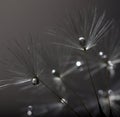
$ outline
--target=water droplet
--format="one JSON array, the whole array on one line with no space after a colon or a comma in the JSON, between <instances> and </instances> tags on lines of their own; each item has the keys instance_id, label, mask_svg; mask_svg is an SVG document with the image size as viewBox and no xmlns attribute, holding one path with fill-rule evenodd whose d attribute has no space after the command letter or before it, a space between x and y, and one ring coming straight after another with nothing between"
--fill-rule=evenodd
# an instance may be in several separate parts
<instances>
[{"instance_id":1,"label":"water droplet","mask_svg":"<svg viewBox=\"0 0 120 117\"><path fill-rule=\"evenodd\" d=\"M86 39L83 37L79 37L79 41L82 41Z\"/></svg>"},{"instance_id":2,"label":"water droplet","mask_svg":"<svg viewBox=\"0 0 120 117\"><path fill-rule=\"evenodd\" d=\"M28 110L27 113L28 116L32 116L32 111Z\"/></svg>"},{"instance_id":3,"label":"water droplet","mask_svg":"<svg viewBox=\"0 0 120 117\"><path fill-rule=\"evenodd\" d=\"M112 60L111 62L109 59L108 64L109 66L113 66Z\"/></svg>"},{"instance_id":4,"label":"water droplet","mask_svg":"<svg viewBox=\"0 0 120 117\"><path fill-rule=\"evenodd\" d=\"M114 70L115 66L112 62L113 61L108 60L110 61L107 61L107 68L110 70Z\"/></svg>"},{"instance_id":5,"label":"water droplet","mask_svg":"<svg viewBox=\"0 0 120 117\"><path fill-rule=\"evenodd\" d=\"M39 83L39 78L38 77L34 77L33 79L32 77L32 84L34 85L38 85Z\"/></svg>"},{"instance_id":6,"label":"water droplet","mask_svg":"<svg viewBox=\"0 0 120 117\"><path fill-rule=\"evenodd\" d=\"M56 77L60 77L60 74L54 69L50 72Z\"/></svg>"},{"instance_id":7,"label":"water droplet","mask_svg":"<svg viewBox=\"0 0 120 117\"><path fill-rule=\"evenodd\" d=\"M28 116L32 116L33 112L32 114L33 107L31 106L32 105L28 106L27 114Z\"/></svg>"},{"instance_id":8,"label":"water droplet","mask_svg":"<svg viewBox=\"0 0 120 117\"><path fill-rule=\"evenodd\" d=\"M84 37L79 37L79 40L78 38L80 46L83 46L81 47L85 48L86 41Z\"/></svg>"},{"instance_id":9,"label":"water droplet","mask_svg":"<svg viewBox=\"0 0 120 117\"><path fill-rule=\"evenodd\" d=\"M99 53L100 56L103 56L104 53L101 51Z\"/></svg>"},{"instance_id":10,"label":"water droplet","mask_svg":"<svg viewBox=\"0 0 120 117\"><path fill-rule=\"evenodd\" d=\"M103 58L106 59L107 59L107 55L103 55Z\"/></svg>"},{"instance_id":11,"label":"water droplet","mask_svg":"<svg viewBox=\"0 0 120 117\"><path fill-rule=\"evenodd\" d=\"M103 54L105 53L101 51L99 53L99 57L100 55L102 59L107 59L107 55Z\"/></svg>"},{"instance_id":12,"label":"water droplet","mask_svg":"<svg viewBox=\"0 0 120 117\"><path fill-rule=\"evenodd\" d=\"M61 99L61 103L66 104L67 102L67 100L63 98Z\"/></svg>"},{"instance_id":13,"label":"water droplet","mask_svg":"<svg viewBox=\"0 0 120 117\"><path fill-rule=\"evenodd\" d=\"M53 75L56 71L54 68L52 71L52 73Z\"/></svg>"},{"instance_id":14,"label":"water droplet","mask_svg":"<svg viewBox=\"0 0 120 117\"><path fill-rule=\"evenodd\" d=\"M83 64L79 61L77 61L76 64L77 67L79 67Z\"/></svg>"}]
</instances>

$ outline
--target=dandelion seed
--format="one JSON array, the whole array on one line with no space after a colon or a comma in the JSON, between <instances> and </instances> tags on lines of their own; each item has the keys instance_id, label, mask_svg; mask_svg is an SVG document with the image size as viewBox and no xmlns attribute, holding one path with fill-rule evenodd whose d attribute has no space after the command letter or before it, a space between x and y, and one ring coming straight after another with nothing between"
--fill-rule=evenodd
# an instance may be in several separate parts
<instances>
[{"instance_id":1,"label":"dandelion seed","mask_svg":"<svg viewBox=\"0 0 120 117\"><path fill-rule=\"evenodd\" d=\"M68 48L80 50L85 51L90 49L96 46L100 39L105 36L106 32L108 32L109 28L111 27L112 21L107 21L105 16L105 12L104 12L100 15L99 13L98 15L98 10L95 8L87 9L86 7L86 10L77 11L76 13L72 14L69 15L67 20L67 24L64 26L68 27L65 29L64 27L60 28L58 28L59 34L57 34L57 29L51 33L55 32L54 33L61 41L61 38L63 38L63 42L53 42L54 45L68 47ZM75 17L75 18L73 17L74 15ZM60 33L61 31L62 33ZM63 33L63 35L61 34ZM84 12L81 12L82 11ZM80 36L81 35L83 36Z\"/></svg>"},{"instance_id":2,"label":"dandelion seed","mask_svg":"<svg viewBox=\"0 0 120 117\"><path fill-rule=\"evenodd\" d=\"M31 88L32 90L36 85L39 86L40 82L39 76L40 77L42 77L43 67L44 69L44 64L40 55L39 51L38 51L40 47L37 46L37 40L33 40L31 36L30 35L29 39L20 40L14 40L11 47L10 48L8 47L10 53L12 57L12 59L7 59L6 65L7 71L9 74L13 76L12 79L14 80L10 81L6 80L6 81L2 83L2 87L13 86L20 86L20 90L24 91L22 90L26 89L27 90ZM37 87L37 90L41 89L39 88L41 87ZM33 90L32 91L33 93Z\"/></svg>"}]
</instances>

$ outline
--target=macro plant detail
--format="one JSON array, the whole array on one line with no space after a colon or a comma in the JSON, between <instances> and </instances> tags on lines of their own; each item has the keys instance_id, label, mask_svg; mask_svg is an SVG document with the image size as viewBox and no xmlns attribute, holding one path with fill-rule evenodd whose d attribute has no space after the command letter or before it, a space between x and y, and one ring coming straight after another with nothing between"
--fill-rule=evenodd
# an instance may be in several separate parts
<instances>
[{"instance_id":1,"label":"macro plant detail","mask_svg":"<svg viewBox=\"0 0 120 117\"><path fill-rule=\"evenodd\" d=\"M97 7L90 6L84 9L75 9L68 14L65 18L65 22L59 22L57 26L53 29L49 30L46 35L51 37L41 39L38 35L38 38L31 33L28 34L27 38L18 40L16 38L12 43L11 41L11 46L7 45L7 50L11 58L9 60L7 57L3 60L1 60L1 64L4 64L6 76L0 80L0 90L5 90L10 87L18 87L20 92L25 92L29 91L27 98L28 98L28 102L25 103L25 107L22 109L23 117L43 117L49 116L58 117L62 116L83 117L85 116L90 117L120 117L120 101L119 80L116 75L117 75L119 71L120 56L120 52L119 28L114 24L113 20L109 20L107 17L107 12L103 11L102 14ZM36 96L40 102L36 105ZM41 96L45 95L45 99ZM103 85L99 85L100 82Z\"/></svg>"}]
</instances>

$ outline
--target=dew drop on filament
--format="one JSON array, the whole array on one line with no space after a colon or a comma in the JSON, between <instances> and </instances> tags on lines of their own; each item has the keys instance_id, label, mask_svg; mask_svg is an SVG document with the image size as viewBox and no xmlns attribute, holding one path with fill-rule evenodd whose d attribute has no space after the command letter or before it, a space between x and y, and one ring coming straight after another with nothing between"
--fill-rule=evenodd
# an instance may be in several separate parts
<instances>
[{"instance_id":1,"label":"dew drop on filament","mask_svg":"<svg viewBox=\"0 0 120 117\"><path fill-rule=\"evenodd\" d=\"M38 77L34 77L33 79L32 77L32 84L34 85L38 85L39 83L39 78Z\"/></svg>"},{"instance_id":2,"label":"dew drop on filament","mask_svg":"<svg viewBox=\"0 0 120 117\"><path fill-rule=\"evenodd\" d=\"M56 77L60 77L60 74L54 69L52 69L51 73Z\"/></svg>"},{"instance_id":3,"label":"dew drop on filament","mask_svg":"<svg viewBox=\"0 0 120 117\"><path fill-rule=\"evenodd\" d=\"M100 56L103 56L104 53L101 51L99 53Z\"/></svg>"},{"instance_id":4,"label":"dew drop on filament","mask_svg":"<svg viewBox=\"0 0 120 117\"><path fill-rule=\"evenodd\" d=\"M77 61L76 64L76 65L78 68L83 64L79 61Z\"/></svg>"},{"instance_id":5,"label":"dew drop on filament","mask_svg":"<svg viewBox=\"0 0 120 117\"><path fill-rule=\"evenodd\" d=\"M85 48L86 41L84 37L79 37L79 40L78 38L80 46L82 46L82 48Z\"/></svg>"}]
</instances>

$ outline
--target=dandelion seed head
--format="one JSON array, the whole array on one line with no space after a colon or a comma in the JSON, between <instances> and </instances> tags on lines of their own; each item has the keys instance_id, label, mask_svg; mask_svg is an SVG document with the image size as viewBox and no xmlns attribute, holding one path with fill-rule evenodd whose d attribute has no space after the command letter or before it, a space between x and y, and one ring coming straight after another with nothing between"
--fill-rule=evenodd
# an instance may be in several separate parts
<instances>
[{"instance_id":1,"label":"dandelion seed head","mask_svg":"<svg viewBox=\"0 0 120 117\"><path fill-rule=\"evenodd\" d=\"M34 85L38 85L39 83L39 78L38 77L34 77L33 79L32 77L32 84Z\"/></svg>"}]
</instances>

